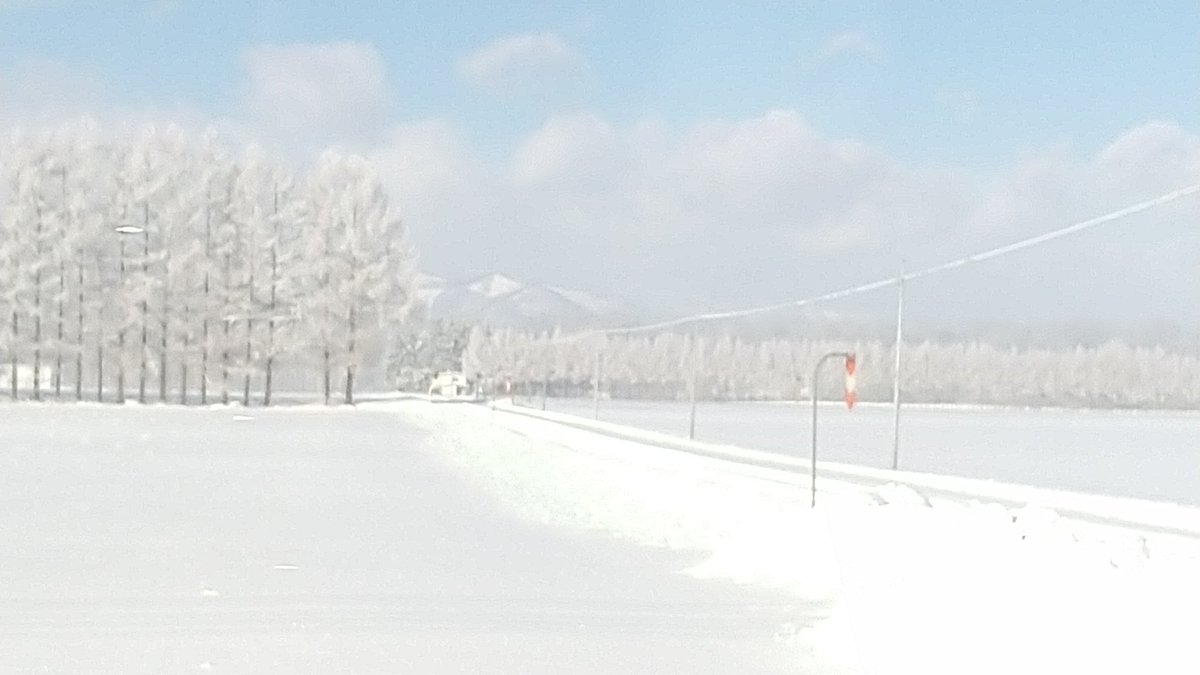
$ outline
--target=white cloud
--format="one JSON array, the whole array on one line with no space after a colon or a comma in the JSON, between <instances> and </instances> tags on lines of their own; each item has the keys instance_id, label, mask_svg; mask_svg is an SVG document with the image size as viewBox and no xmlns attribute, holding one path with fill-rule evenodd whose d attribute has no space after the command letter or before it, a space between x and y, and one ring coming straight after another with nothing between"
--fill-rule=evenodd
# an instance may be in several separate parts
<instances>
[{"instance_id":1,"label":"white cloud","mask_svg":"<svg viewBox=\"0 0 1200 675\"><path fill-rule=\"evenodd\" d=\"M857 56L872 58L877 58L881 52L880 47L870 35L861 30L848 30L830 36L822 43L815 54L816 62L823 62L842 57Z\"/></svg>"},{"instance_id":2,"label":"white cloud","mask_svg":"<svg viewBox=\"0 0 1200 675\"><path fill-rule=\"evenodd\" d=\"M610 124L595 114L576 114L551 118L539 129L527 138L514 153L511 170L516 182L523 185L554 183L575 179L593 179L606 180L611 174L616 133Z\"/></svg>"},{"instance_id":3,"label":"white cloud","mask_svg":"<svg viewBox=\"0 0 1200 675\"><path fill-rule=\"evenodd\" d=\"M247 56L247 119L222 122L241 138L261 138L281 128L301 140L286 139L291 147L353 141L378 163L400 215L408 222L425 271L451 276L494 270L656 305L737 304L795 297L893 273L905 257L911 269L1092 217L1200 179L1200 134L1165 120L1139 124L1085 156L1064 147L1041 149L997 170L916 166L860 139L831 137L794 110L773 110L738 119L673 124L651 118L623 125L593 111L553 115L507 150L475 148L465 130L445 119L385 122L391 93L379 55L367 45L335 44L259 48ZM1165 317L1200 302L1194 252L1200 241L1195 198L956 277L954 283L926 286L948 313L1009 308L1010 318L1041 310L1055 312L1068 289L1087 283L1077 297L1103 308ZM51 121L88 114L102 120L170 118L197 126L212 121L191 111L124 110L109 103L102 80L59 62L29 62L0 72L0 122Z\"/></svg>"},{"instance_id":4,"label":"white cloud","mask_svg":"<svg viewBox=\"0 0 1200 675\"><path fill-rule=\"evenodd\" d=\"M383 128L392 100L385 64L380 54L372 45L354 42L308 44L260 45L249 50L242 56L245 75L243 93L246 115L261 128L277 131L287 141L309 148L332 143L357 143L366 141Z\"/></svg>"},{"instance_id":5,"label":"white cloud","mask_svg":"<svg viewBox=\"0 0 1200 675\"><path fill-rule=\"evenodd\" d=\"M89 119L112 131L144 124L171 124L197 132L209 128L216 128L240 140L258 138L259 130L227 118L218 118L181 103L139 102L135 104L119 98L105 79L97 73L63 61L47 59L25 59L8 68L0 68L0 126L43 127Z\"/></svg>"},{"instance_id":6,"label":"white cloud","mask_svg":"<svg viewBox=\"0 0 1200 675\"><path fill-rule=\"evenodd\" d=\"M1200 137L1166 121L1153 121L1132 129L1109 144L1100 152L1096 164L1096 175L1092 179L1100 182L1124 185L1139 191L1148 192L1159 186L1179 186L1200 181Z\"/></svg>"},{"instance_id":7,"label":"white cloud","mask_svg":"<svg viewBox=\"0 0 1200 675\"><path fill-rule=\"evenodd\" d=\"M444 120L428 119L400 124L385 133L382 144L369 153L387 184L391 201L402 218L408 223L415 248L425 270L437 270L458 277L464 262L474 265L471 269L487 271L498 267L479 262L503 235L496 227L504 221L504 211L496 211L504 204L500 181L468 148L463 134L452 124Z\"/></svg>"},{"instance_id":8,"label":"white cloud","mask_svg":"<svg viewBox=\"0 0 1200 675\"><path fill-rule=\"evenodd\" d=\"M1001 171L986 173L955 167L927 169L908 164L867 143L825 135L794 110L776 110L741 120L700 122L680 127L649 120L622 127L593 112L554 116L527 136L501 164L485 162L466 140L466 134L444 121L405 125L379 154L430 271L453 276L460 269L495 269L617 296L636 294L648 304L677 301L739 302L802 295L894 272L905 257L911 267L928 264L1087 218L1200 178L1200 136L1163 122L1133 128L1093 156L1079 157L1063 150L1030 156ZM1055 294L1043 290L1071 286L1090 270L1110 269L1112 251L1100 236L1046 253L1059 258L1038 268L1034 256L989 268L1007 283L1027 286L1023 292L990 299L988 308ZM1149 256L1157 265L1133 281L1152 296L1154 284L1187 272L1182 259ZM1178 229L1180 206L1147 217L1142 226ZM949 307L978 308L964 296L983 283L968 274ZM1113 235L1147 247L1160 239L1114 228Z\"/></svg>"},{"instance_id":9,"label":"white cloud","mask_svg":"<svg viewBox=\"0 0 1200 675\"><path fill-rule=\"evenodd\" d=\"M516 35L500 38L479 48L459 61L458 73L470 83L498 94L511 94L524 93L533 89L562 85L583 73L585 62L581 55L561 37L554 33Z\"/></svg>"}]
</instances>

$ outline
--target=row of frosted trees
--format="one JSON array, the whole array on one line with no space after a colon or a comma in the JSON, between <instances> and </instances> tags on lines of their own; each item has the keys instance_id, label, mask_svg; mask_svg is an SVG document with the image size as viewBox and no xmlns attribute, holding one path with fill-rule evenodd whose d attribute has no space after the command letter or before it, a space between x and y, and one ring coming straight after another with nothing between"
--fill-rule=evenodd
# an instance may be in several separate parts
<instances>
[{"instance_id":1,"label":"row of frosted trees","mask_svg":"<svg viewBox=\"0 0 1200 675\"><path fill-rule=\"evenodd\" d=\"M464 356L464 368L510 382L517 393L537 393L547 384L552 395L590 395L599 369L601 391L612 397L674 399L687 397L694 377L698 398L714 400L794 399L808 397L813 364L826 352L849 349L858 353L858 391L862 400L886 401L891 399L894 367L894 346L886 341L868 340L853 342L805 339L748 341L729 336L701 337L669 333L650 336L618 336L567 339L555 334L476 328L471 334ZM947 343L927 342L905 344L901 378L907 400L936 403L980 403L1001 405L1194 408L1200 405L1200 357L1155 348L1132 347L1116 341L1093 347L1059 349L1000 347L981 342ZM837 377L826 377L822 396L839 397L841 382Z\"/></svg>"},{"instance_id":2,"label":"row of frosted trees","mask_svg":"<svg viewBox=\"0 0 1200 675\"><path fill-rule=\"evenodd\" d=\"M366 346L395 325L411 294L412 254L375 172L363 159L329 151L299 180L254 145L234 154L211 133L192 135L172 126L106 131L86 122L52 130L8 135L0 148L0 350L11 397L194 402L251 402L253 392L270 405L281 365L317 371L327 403L344 384L344 400L352 403L358 370L363 366Z\"/></svg>"}]
</instances>

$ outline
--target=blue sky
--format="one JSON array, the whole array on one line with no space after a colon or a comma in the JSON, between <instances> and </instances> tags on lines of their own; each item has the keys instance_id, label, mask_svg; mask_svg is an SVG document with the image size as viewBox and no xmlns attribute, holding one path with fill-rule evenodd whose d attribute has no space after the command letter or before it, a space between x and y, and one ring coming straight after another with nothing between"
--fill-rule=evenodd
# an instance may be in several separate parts
<instances>
[{"instance_id":1,"label":"blue sky","mask_svg":"<svg viewBox=\"0 0 1200 675\"><path fill-rule=\"evenodd\" d=\"M629 297L628 287L655 287L652 300L685 307L795 296L797 283L778 281L793 262L820 268L841 249L853 247L865 266L893 268L899 242L932 235L944 244L902 254L920 260L1056 226L1196 178L1193 153L1200 124L1200 4L1188 1L1147 3L1079 2L508 3L290 2L0 0L0 121L17 122L78 114L205 119L269 141L287 155L342 143L376 158L394 177L396 195L409 212L413 238L432 272L505 267L512 273ZM733 184L746 188L706 210L735 214L750 201L776 200L781 207L753 213L762 224L738 239L721 237L736 225L716 215L701 224L688 210L689 190ZM630 263L617 273L592 261L598 242L613 256L633 246L654 260ZM712 232L710 249L679 256L681 281L659 270L681 245ZM768 266L733 285L702 276L733 272L753 258ZM880 196L880 185L909 184L929 205ZM828 171L771 154L774 148L791 149L837 165ZM843 201L808 213L794 194L842 195ZM864 277L864 270L834 271L799 285L804 288ZM770 249L725 263L704 258L728 253L728 243ZM1038 211L1012 201L1044 174ZM1146 165L1135 177L1122 174L1113 147ZM579 216L615 199L619 220ZM682 167L699 157L721 170L698 178ZM482 252L463 254L464 242L482 242ZM592 244L569 250L585 229Z\"/></svg>"},{"instance_id":2,"label":"blue sky","mask_svg":"<svg viewBox=\"0 0 1200 675\"><path fill-rule=\"evenodd\" d=\"M598 4L542 3L332 3L187 1L129 3L9 0L0 63L10 67L28 59L52 58L93 73L131 102L181 102L216 115L228 113L238 82L240 53L256 44L349 40L371 42L383 56L396 84L396 113L404 116L447 112L482 133L514 132L536 126L544 105L513 111L477 94L454 76L456 62L472 49L504 35L551 31L569 40L587 61L589 84L549 103L553 107L593 106L620 120L652 115L680 121L712 116L735 118L773 107L796 108L828 131L871 139L906 156L962 162L996 163L1031 147L1059 141L1091 149L1140 120L1163 117L1194 125L1200 117L1200 6L1194 2L812 3L627 2ZM862 36L839 53L822 56L822 48L840 35Z\"/></svg>"}]
</instances>

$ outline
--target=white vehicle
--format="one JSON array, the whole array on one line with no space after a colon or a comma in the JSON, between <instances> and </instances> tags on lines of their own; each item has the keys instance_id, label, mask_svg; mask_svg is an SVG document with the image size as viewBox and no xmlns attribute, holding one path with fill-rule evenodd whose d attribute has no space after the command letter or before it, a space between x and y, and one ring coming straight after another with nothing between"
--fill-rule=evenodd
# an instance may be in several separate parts
<instances>
[{"instance_id":1,"label":"white vehicle","mask_svg":"<svg viewBox=\"0 0 1200 675\"><path fill-rule=\"evenodd\" d=\"M436 373L430 386L429 395L433 401L476 401L476 394L472 385L464 373L453 371L445 371Z\"/></svg>"}]
</instances>

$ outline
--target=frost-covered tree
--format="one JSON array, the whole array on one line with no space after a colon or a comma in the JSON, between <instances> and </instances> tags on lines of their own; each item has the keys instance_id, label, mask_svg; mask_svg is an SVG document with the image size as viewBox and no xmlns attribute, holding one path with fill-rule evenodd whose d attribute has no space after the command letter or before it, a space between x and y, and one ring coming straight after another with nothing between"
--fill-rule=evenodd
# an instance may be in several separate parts
<instances>
[{"instance_id":1,"label":"frost-covered tree","mask_svg":"<svg viewBox=\"0 0 1200 675\"><path fill-rule=\"evenodd\" d=\"M445 370L472 369L483 362L474 360L467 354L474 330L470 326L439 320L426 320L415 315L394 333L388 356L387 372L388 380L398 389L408 391L421 391L428 387L434 373Z\"/></svg>"},{"instance_id":2,"label":"frost-covered tree","mask_svg":"<svg viewBox=\"0 0 1200 675\"><path fill-rule=\"evenodd\" d=\"M307 204L300 199L300 194L291 175L279 165L271 169L270 179L271 203L268 219L269 225L262 247L266 269L266 304L265 309L266 341L263 347L264 365L263 404L270 405L273 391L276 362L279 357L301 348L303 344L302 317L299 311L304 275L296 270L302 259L300 255L302 238L309 229Z\"/></svg>"},{"instance_id":3,"label":"frost-covered tree","mask_svg":"<svg viewBox=\"0 0 1200 675\"><path fill-rule=\"evenodd\" d=\"M26 270L24 264L27 243L24 228L29 223L26 207L28 184L26 177L34 150L23 134L15 131L6 137L0 159L3 175L0 184L0 195L3 199L0 211L0 292L3 305L4 342L9 389L12 399L18 398L19 361L22 350L20 328L20 315L24 308Z\"/></svg>"},{"instance_id":4,"label":"frost-covered tree","mask_svg":"<svg viewBox=\"0 0 1200 675\"><path fill-rule=\"evenodd\" d=\"M1162 348L1134 348L1119 342L1069 349L1026 349L978 342L906 344L903 377L907 401L1040 405L1195 408L1200 402L1200 356L1194 353L1171 353ZM692 367L696 369L699 399L796 399L811 394L811 367L823 353L848 348L858 354L858 389L863 400L890 401L893 370L892 345L877 340L841 341L797 338L751 342L724 335L695 342L681 335L609 336L603 349L605 387L615 396L665 398L688 397ZM547 373L553 371L553 390L579 395L587 390L586 368L594 368L595 355L580 347L588 341L566 336L480 328L471 331L467 353L470 367L492 377L512 379L516 392L538 392ZM822 381L821 397L839 397L841 383L831 376Z\"/></svg>"},{"instance_id":5,"label":"frost-covered tree","mask_svg":"<svg viewBox=\"0 0 1200 675\"><path fill-rule=\"evenodd\" d=\"M88 121L38 133L12 132L0 139L0 352L10 396L63 396L73 388L75 397L82 400L90 361L97 399L106 400L106 387L115 385L115 400L124 401L135 379L138 401L167 400L174 388L183 403L194 386L205 404L216 387L226 403L235 389L245 405L257 386L270 404L277 362L283 357L302 365L304 354L319 352L327 401L336 369L345 375L345 400L352 402L358 373L367 359L383 351L384 335L400 326L412 294L412 252L376 175L364 159L329 153L300 181L256 147L232 154L211 132L196 136L175 127L134 127L107 133Z\"/></svg>"},{"instance_id":6,"label":"frost-covered tree","mask_svg":"<svg viewBox=\"0 0 1200 675\"><path fill-rule=\"evenodd\" d=\"M309 280L308 313L317 326L323 377L323 392L327 403L331 399L335 372L339 366L344 369L344 401L353 403L356 373L362 364L365 335L395 324L392 317L404 311L412 294L411 253L407 247L403 225L392 211L378 177L363 158L328 151L321 158L309 181L307 195L313 232L305 249L305 258L312 262L316 275Z\"/></svg>"}]
</instances>

